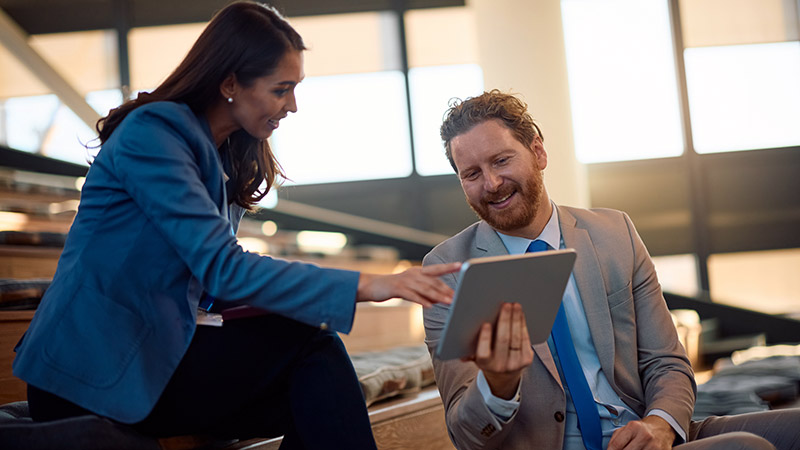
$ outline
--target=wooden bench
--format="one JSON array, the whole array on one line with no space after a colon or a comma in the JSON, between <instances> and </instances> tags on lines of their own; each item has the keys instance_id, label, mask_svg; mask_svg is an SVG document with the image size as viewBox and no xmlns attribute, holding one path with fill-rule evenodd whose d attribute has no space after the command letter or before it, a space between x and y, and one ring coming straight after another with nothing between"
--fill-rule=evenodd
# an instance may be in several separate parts
<instances>
[{"instance_id":1,"label":"wooden bench","mask_svg":"<svg viewBox=\"0 0 800 450\"><path fill-rule=\"evenodd\" d=\"M375 439L379 450L404 450L413 449L436 450L455 450L446 431L443 405L440 399L439 393L435 386L430 386L415 394L408 394L376 403L369 408L369 414ZM227 447L226 450L278 450L282 438L272 439L253 439L237 443Z\"/></svg>"}]
</instances>

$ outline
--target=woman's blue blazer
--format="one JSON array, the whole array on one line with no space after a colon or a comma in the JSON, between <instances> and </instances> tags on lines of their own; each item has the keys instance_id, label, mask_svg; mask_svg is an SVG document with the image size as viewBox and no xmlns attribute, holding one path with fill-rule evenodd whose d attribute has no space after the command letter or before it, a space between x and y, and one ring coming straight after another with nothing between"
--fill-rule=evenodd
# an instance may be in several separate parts
<instances>
[{"instance_id":1,"label":"woman's blue blazer","mask_svg":"<svg viewBox=\"0 0 800 450\"><path fill-rule=\"evenodd\" d=\"M243 251L234 237L243 209L227 202L222 160L215 145L207 121L182 103L158 102L139 107L128 115L101 149L88 171L75 221L70 229L55 276L17 350L13 374L30 384L53 393L94 412L125 423L139 422L149 414L190 344L196 325L196 312L202 293L207 292L221 301L244 302L310 325L348 333L352 325L359 273L284 261ZM251 342L244 345L281 345L274 342Z\"/></svg>"}]
</instances>

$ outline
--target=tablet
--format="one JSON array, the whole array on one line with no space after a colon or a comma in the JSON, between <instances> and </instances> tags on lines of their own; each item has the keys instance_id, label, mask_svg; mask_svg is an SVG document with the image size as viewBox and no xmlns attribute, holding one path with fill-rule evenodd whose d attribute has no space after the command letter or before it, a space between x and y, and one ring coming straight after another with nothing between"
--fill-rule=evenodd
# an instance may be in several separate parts
<instances>
[{"instance_id":1,"label":"tablet","mask_svg":"<svg viewBox=\"0 0 800 450\"><path fill-rule=\"evenodd\" d=\"M480 327L485 322L495 323L503 302L521 303L525 315L531 343L536 344L546 341L550 333L575 261L576 253L574 249L565 249L540 252L469 259L462 265L449 315L436 351L436 356L441 359L453 359L471 355L475 352Z\"/></svg>"}]
</instances>

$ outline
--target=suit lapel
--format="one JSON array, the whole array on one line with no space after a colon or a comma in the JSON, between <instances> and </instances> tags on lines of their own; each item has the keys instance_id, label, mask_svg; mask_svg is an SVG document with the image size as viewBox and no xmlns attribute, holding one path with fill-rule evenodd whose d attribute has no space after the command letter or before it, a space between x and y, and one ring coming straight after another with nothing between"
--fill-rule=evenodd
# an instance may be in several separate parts
<instances>
[{"instance_id":1,"label":"suit lapel","mask_svg":"<svg viewBox=\"0 0 800 450\"><path fill-rule=\"evenodd\" d=\"M609 380L613 380L614 342L612 324L601 267L593 244L587 230L577 227L575 218L565 208L559 207L559 216L562 234L566 248L576 248L577 256L573 273L585 312L591 335L601 365Z\"/></svg>"},{"instance_id":2,"label":"suit lapel","mask_svg":"<svg viewBox=\"0 0 800 450\"><path fill-rule=\"evenodd\" d=\"M547 341L542 343L533 345L533 350L536 356L541 360L551 377L563 388L557 368Z\"/></svg>"},{"instance_id":3,"label":"suit lapel","mask_svg":"<svg viewBox=\"0 0 800 450\"><path fill-rule=\"evenodd\" d=\"M496 231L484 221L481 221L478 225L475 240L475 245L471 252L470 257L480 257L506 255L509 253Z\"/></svg>"}]
</instances>

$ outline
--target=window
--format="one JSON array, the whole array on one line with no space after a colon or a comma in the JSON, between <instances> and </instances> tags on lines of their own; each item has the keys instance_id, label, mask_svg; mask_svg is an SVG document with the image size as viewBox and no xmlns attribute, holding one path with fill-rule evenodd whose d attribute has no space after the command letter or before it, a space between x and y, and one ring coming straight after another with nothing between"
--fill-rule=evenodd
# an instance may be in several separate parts
<instances>
[{"instance_id":1,"label":"window","mask_svg":"<svg viewBox=\"0 0 800 450\"><path fill-rule=\"evenodd\" d=\"M685 50L684 54L692 130L695 150L699 153L705 153L783 147L800 145L800 98L800 37L796 2L785 0L741 0L734 2L722 0L707 0L702 2L680 1Z\"/></svg>"},{"instance_id":2,"label":"window","mask_svg":"<svg viewBox=\"0 0 800 450\"><path fill-rule=\"evenodd\" d=\"M205 27L205 22L195 24L187 24L137 28L131 29L128 35L131 90L151 90L160 84L177 66L181 62Z\"/></svg>"},{"instance_id":3,"label":"window","mask_svg":"<svg viewBox=\"0 0 800 450\"><path fill-rule=\"evenodd\" d=\"M756 310L771 314L797 314L800 310L800 299L797 294L800 289L800 280L797 276L797 271L800 266L800 249L784 249L780 250L718 254L712 255L709 259L709 268L710 286L714 301L733 306Z\"/></svg>"},{"instance_id":4,"label":"window","mask_svg":"<svg viewBox=\"0 0 800 450\"><path fill-rule=\"evenodd\" d=\"M350 181L354 180L405 177L411 173L410 145L403 73L396 71L358 74L334 75L307 78L296 90L298 114L289 116L281 121L280 128L273 133L272 140L276 155L289 177L285 185Z\"/></svg>"},{"instance_id":5,"label":"window","mask_svg":"<svg viewBox=\"0 0 800 450\"><path fill-rule=\"evenodd\" d=\"M561 0L576 147L578 159L587 163L675 156L683 152L683 146L668 5L667 0ZM703 153L793 146L800 145L800 130L796 125L800 119L800 37L796 2L784 0L716 0L692 1L680 0L679 5L686 77L694 152Z\"/></svg>"},{"instance_id":6,"label":"window","mask_svg":"<svg viewBox=\"0 0 800 450\"><path fill-rule=\"evenodd\" d=\"M663 0L561 0L576 152L578 159L585 163L677 156L683 152L683 137L680 117L674 55L667 2Z\"/></svg>"},{"instance_id":7,"label":"window","mask_svg":"<svg viewBox=\"0 0 800 450\"><path fill-rule=\"evenodd\" d=\"M0 80L0 98L7 98L2 102L4 114L1 139L10 147L82 164L86 164L89 153L82 143L87 143L95 137L94 130L85 124L70 110L61 104L57 97L4 48L0 48L0 65L4 66ZM122 97L114 88L118 83L115 33L107 30L50 34L30 37L30 45L70 83L78 92L85 93L87 101L101 114L105 114L110 108L118 105Z\"/></svg>"},{"instance_id":8,"label":"window","mask_svg":"<svg viewBox=\"0 0 800 450\"><path fill-rule=\"evenodd\" d=\"M276 155L289 177L287 185L402 177L411 174L410 142L404 78L401 69L396 16L389 12L305 17L290 19L309 49L304 55L306 78L297 88L298 113L284 119L271 138Z\"/></svg>"},{"instance_id":9,"label":"window","mask_svg":"<svg viewBox=\"0 0 800 450\"><path fill-rule=\"evenodd\" d=\"M685 50L687 80L695 150L701 153L783 147L800 145L800 82L800 42L783 42L777 43L695 48Z\"/></svg>"},{"instance_id":10,"label":"window","mask_svg":"<svg viewBox=\"0 0 800 450\"><path fill-rule=\"evenodd\" d=\"M273 148L289 177L288 185L408 177L416 170L421 175L451 174L438 133L442 117L452 98L466 98L483 92L483 75L477 58L477 40L472 9L461 7L407 10L402 22L395 11L296 17L288 19L303 37L309 51L305 52L306 79L297 89L299 114L287 117L272 137ZM14 147L82 164L93 154L83 146L95 138L95 130L85 125L11 55L0 47L0 63L5 67L0 76L0 98L8 98L1 106L0 140ZM31 44L86 97L88 102L102 115L123 101L118 89L117 42L113 30L34 36ZM179 64L206 24L190 24L133 28L128 34L131 92L154 89ZM408 82L403 72L400 23L405 23L408 53Z\"/></svg>"},{"instance_id":11,"label":"window","mask_svg":"<svg viewBox=\"0 0 800 450\"><path fill-rule=\"evenodd\" d=\"M682 254L680 255L656 256L652 258L663 291L690 297L696 297L700 294L697 269L697 259L695 255L691 254Z\"/></svg>"},{"instance_id":12,"label":"window","mask_svg":"<svg viewBox=\"0 0 800 450\"><path fill-rule=\"evenodd\" d=\"M416 171L421 175L452 174L452 169L445 155L439 132L443 116L453 98L463 99L480 94L483 90L483 73L478 63L477 46L477 36L472 10L467 8L441 8L409 11L405 14L406 32L409 62L409 78Z\"/></svg>"},{"instance_id":13,"label":"window","mask_svg":"<svg viewBox=\"0 0 800 450\"><path fill-rule=\"evenodd\" d=\"M483 72L478 64L465 64L414 68L409 71L413 125L414 125L414 147L417 172L421 175L453 174L453 170L446 158L442 141L439 132L444 114L453 98L463 99L480 94L483 90Z\"/></svg>"},{"instance_id":14,"label":"window","mask_svg":"<svg viewBox=\"0 0 800 450\"><path fill-rule=\"evenodd\" d=\"M30 152L37 152L41 147L45 136L53 121L60 103L56 95L42 95L40 96L18 97L10 98L4 102L5 128L6 132L5 141L9 147Z\"/></svg>"}]
</instances>

